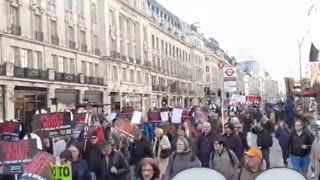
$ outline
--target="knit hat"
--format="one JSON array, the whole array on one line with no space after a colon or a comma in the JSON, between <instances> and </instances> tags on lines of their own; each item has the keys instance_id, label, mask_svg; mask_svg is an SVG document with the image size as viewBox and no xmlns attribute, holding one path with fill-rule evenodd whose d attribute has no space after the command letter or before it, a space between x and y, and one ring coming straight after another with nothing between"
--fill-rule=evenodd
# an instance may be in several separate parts
<instances>
[{"instance_id":1,"label":"knit hat","mask_svg":"<svg viewBox=\"0 0 320 180\"><path fill-rule=\"evenodd\" d=\"M258 157L260 159L264 158L263 157L261 150L257 148L250 148L246 153L247 156L252 157Z\"/></svg>"},{"instance_id":2,"label":"knit hat","mask_svg":"<svg viewBox=\"0 0 320 180\"><path fill-rule=\"evenodd\" d=\"M230 128L233 132L235 128L233 124L231 123L226 123L224 126L224 128Z\"/></svg>"}]
</instances>

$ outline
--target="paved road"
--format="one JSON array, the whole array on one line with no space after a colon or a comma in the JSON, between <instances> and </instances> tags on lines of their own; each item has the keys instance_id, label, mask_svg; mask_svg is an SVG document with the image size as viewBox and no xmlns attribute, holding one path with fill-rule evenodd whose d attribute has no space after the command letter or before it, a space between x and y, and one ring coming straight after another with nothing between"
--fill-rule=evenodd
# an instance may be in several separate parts
<instances>
[{"instance_id":1,"label":"paved road","mask_svg":"<svg viewBox=\"0 0 320 180\"><path fill-rule=\"evenodd\" d=\"M282 155L282 152L279 144L277 139L276 139L273 134L273 145L271 149L270 150L270 161L271 167L279 167L284 166ZM248 133L248 144L253 147L256 147L256 135L251 133ZM310 178L311 172L309 172L309 179L311 180L313 178ZM289 160L289 167L291 166Z\"/></svg>"}]
</instances>

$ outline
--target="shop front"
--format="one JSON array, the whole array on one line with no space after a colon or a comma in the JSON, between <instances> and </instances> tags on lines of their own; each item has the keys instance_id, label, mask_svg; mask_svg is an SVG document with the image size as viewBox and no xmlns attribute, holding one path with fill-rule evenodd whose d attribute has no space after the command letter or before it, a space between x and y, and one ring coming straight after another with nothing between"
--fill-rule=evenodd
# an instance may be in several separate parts
<instances>
[{"instance_id":1,"label":"shop front","mask_svg":"<svg viewBox=\"0 0 320 180\"><path fill-rule=\"evenodd\" d=\"M16 86L14 89L14 96L12 100L14 101L15 117L15 119L22 120L31 120L36 111L42 109L48 110L47 101L47 89L45 88L28 87Z\"/></svg>"},{"instance_id":2,"label":"shop front","mask_svg":"<svg viewBox=\"0 0 320 180\"><path fill-rule=\"evenodd\" d=\"M79 91L77 90L60 89L56 89L55 92L55 98L57 102L57 107L58 111L66 109L75 109L77 103L78 105L79 101Z\"/></svg>"},{"instance_id":3,"label":"shop front","mask_svg":"<svg viewBox=\"0 0 320 180\"><path fill-rule=\"evenodd\" d=\"M99 91L85 91L85 97L86 101L88 101L90 103L103 103L103 93Z\"/></svg>"}]
</instances>

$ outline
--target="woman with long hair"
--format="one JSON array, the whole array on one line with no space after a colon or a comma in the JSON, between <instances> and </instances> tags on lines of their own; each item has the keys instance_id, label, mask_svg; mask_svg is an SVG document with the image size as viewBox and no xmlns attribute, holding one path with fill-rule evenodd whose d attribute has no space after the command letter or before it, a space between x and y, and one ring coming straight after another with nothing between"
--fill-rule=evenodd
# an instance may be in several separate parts
<instances>
[{"instance_id":1,"label":"woman with long hair","mask_svg":"<svg viewBox=\"0 0 320 180\"><path fill-rule=\"evenodd\" d=\"M155 159L149 158L146 158L142 159L137 169L137 173L136 177L140 180L157 180L159 178L160 174L160 170L158 164L158 163Z\"/></svg>"}]
</instances>

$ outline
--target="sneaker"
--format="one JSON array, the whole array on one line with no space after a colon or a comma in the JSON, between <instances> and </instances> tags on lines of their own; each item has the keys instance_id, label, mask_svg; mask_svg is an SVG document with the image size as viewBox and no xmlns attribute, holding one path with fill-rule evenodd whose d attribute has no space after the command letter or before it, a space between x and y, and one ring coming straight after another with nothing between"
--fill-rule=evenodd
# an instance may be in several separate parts
<instances>
[{"instance_id":1,"label":"sneaker","mask_svg":"<svg viewBox=\"0 0 320 180\"><path fill-rule=\"evenodd\" d=\"M315 177L315 173L313 171L310 177L313 178Z\"/></svg>"}]
</instances>

